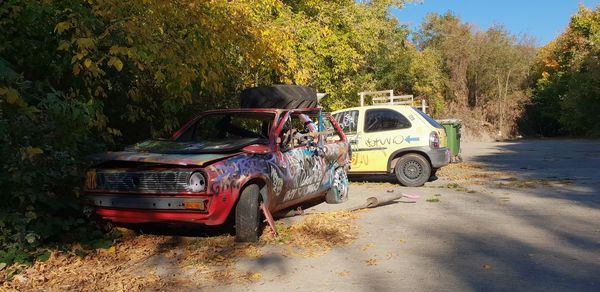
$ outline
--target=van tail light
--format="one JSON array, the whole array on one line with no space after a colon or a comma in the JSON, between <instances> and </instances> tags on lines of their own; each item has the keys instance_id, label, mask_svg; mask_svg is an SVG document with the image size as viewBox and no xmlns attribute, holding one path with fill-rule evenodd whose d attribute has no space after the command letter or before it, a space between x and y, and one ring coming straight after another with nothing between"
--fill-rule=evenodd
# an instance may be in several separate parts
<instances>
[{"instance_id":1,"label":"van tail light","mask_svg":"<svg viewBox=\"0 0 600 292\"><path fill-rule=\"evenodd\" d=\"M431 149L432 148L436 148L434 149L440 148L440 140L439 136L437 132L431 132L430 135L429 140Z\"/></svg>"}]
</instances>

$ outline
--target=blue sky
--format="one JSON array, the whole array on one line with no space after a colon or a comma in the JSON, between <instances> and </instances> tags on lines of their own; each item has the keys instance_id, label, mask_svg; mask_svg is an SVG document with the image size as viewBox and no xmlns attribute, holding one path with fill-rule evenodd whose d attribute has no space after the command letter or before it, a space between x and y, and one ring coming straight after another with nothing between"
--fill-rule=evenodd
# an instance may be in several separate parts
<instances>
[{"instance_id":1,"label":"blue sky","mask_svg":"<svg viewBox=\"0 0 600 292\"><path fill-rule=\"evenodd\" d=\"M437 13L442 14L449 10L460 17L463 21L471 23L483 30L495 24L501 24L514 34L527 34L535 38L538 46L543 46L561 34L569 23L570 17L576 13L580 3L589 8L594 8L600 5L600 0L469 0L423 0L419 3L410 3L400 10L394 9L391 13L398 18L400 22L414 29L418 27L428 13Z\"/></svg>"}]
</instances>

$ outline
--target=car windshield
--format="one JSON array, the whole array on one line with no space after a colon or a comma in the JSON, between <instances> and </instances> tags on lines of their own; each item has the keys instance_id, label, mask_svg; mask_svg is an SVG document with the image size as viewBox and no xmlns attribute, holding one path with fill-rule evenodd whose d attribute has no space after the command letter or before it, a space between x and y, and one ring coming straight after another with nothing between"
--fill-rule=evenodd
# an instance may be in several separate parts
<instances>
[{"instance_id":1,"label":"car windshield","mask_svg":"<svg viewBox=\"0 0 600 292\"><path fill-rule=\"evenodd\" d=\"M434 120L429 116L420 110L419 109L415 109L415 111L421 115L424 119L428 121L430 125L436 128L443 129L443 126L442 126L437 122Z\"/></svg>"},{"instance_id":2,"label":"car windshield","mask_svg":"<svg viewBox=\"0 0 600 292\"><path fill-rule=\"evenodd\" d=\"M213 113L202 116L195 124L191 126L176 139L177 142L208 142L229 141L233 139L255 138L268 140L269 130L274 120L274 113L233 112L227 112L223 113Z\"/></svg>"}]
</instances>

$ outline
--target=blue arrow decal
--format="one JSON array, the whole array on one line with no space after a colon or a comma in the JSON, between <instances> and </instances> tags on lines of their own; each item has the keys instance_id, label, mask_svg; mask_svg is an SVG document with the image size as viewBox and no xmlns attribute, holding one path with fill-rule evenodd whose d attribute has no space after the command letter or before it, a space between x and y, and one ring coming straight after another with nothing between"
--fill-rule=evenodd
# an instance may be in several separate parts
<instances>
[{"instance_id":1,"label":"blue arrow decal","mask_svg":"<svg viewBox=\"0 0 600 292\"><path fill-rule=\"evenodd\" d=\"M415 137L407 136L405 139L406 142L410 144L412 142L420 141L420 138L419 137Z\"/></svg>"}]
</instances>

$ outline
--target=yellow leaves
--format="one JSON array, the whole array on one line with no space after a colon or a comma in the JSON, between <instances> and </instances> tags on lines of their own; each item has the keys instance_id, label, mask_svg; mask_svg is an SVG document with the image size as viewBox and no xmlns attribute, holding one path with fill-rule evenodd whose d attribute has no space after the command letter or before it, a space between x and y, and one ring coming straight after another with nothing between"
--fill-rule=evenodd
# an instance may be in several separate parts
<instances>
[{"instance_id":1,"label":"yellow leaves","mask_svg":"<svg viewBox=\"0 0 600 292\"><path fill-rule=\"evenodd\" d=\"M86 68L90 68L93 63L89 58L87 59L85 59L84 64L84 65Z\"/></svg>"},{"instance_id":2,"label":"yellow leaves","mask_svg":"<svg viewBox=\"0 0 600 292\"><path fill-rule=\"evenodd\" d=\"M80 53L76 54L72 57L71 62L72 63L74 63L79 60L83 59L84 55Z\"/></svg>"},{"instance_id":3,"label":"yellow leaves","mask_svg":"<svg viewBox=\"0 0 600 292\"><path fill-rule=\"evenodd\" d=\"M0 90L0 96L6 97L5 98L8 104L15 105L19 107L27 107L27 103L20 97L19 92L15 89L11 87L1 87Z\"/></svg>"},{"instance_id":4,"label":"yellow leaves","mask_svg":"<svg viewBox=\"0 0 600 292\"><path fill-rule=\"evenodd\" d=\"M113 45L113 46L110 47L109 52L110 55L126 55L130 57L132 56L132 51L130 48Z\"/></svg>"},{"instance_id":5,"label":"yellow leaves","mask_svg":"<svg viewBox=\"0 0 600 292\"><path fill-rule=\"evenodd\" d=\"M91 38L78 38L76 42L79 49L82 50L87 50L92 49L95 47L95 43L93 39Z\"/></svg>"},{"instance_id":6,"label":"yellow leaves","mask_svg":"<svg viewBox=\"0 0 600 292\"><path fill-rule=\"evenodd\" d=\"M115 57L111 57L108 62L107 64L110 66L114 67L116 70L120 72L121 71L123 67L123 63L119 58Z\"/></svg>"},{"instance_id":7,"label":"yellow leaves","mask_svg":"<svg viewBox=\"0 0 600 292\"><path fill-rule=\"evenodd\" d=\"M38 147L33 147L29 146L27 147L21 148L21 156L22 160L27 160L25 159L31 160L36 156L42 154L43 152L43 150L42 149Z\"/></svg>"},{"instance_id":8,"label":"yellow leaves","mask_svg":"<svg viewBox=\"0 0 600 292\"><path fill-rule=\"evenodd\" d=\"M110 135L117 136L122 136L122 132L120 130L108 127L107 126L106 130Z\"/></svg>"},{"instance_id":9,"label":"yellow leaves","mask_svg":"<svg viewBox=\"0 0 600 292\"><path fill-rule=\"evenodd\" d=\"M41 148L28 146L28 147L25 148L25 153L28 155L33 156L44 153L43 152L43 150Z\"/></svg>"},{"instance_id":10,"label":"yellow leaves","mask_svg":"<svg viewBox=\"0 0 600 292\"><path fill-rule=\"evenodd\" d=\"M156 83L160 83L165 80L165 76L161 71L157 71L154 75L154 80Z\"/></svg>"},{"instance_id":11,"label":"yellow leaves","mask_svg":"<svg viewBox=\"0 0 600 292\"><path fill-rule=\"evenodd\" d=\"M249 280L254 281L258 281L262 279L263 277L263 275L262 274L257 272L258 273L251 273L248 277Z\"/></svg>"},{"instance_id":12,"label":"yellow leaves","mask_svg":"<svg viewBox=\"0 0 600 292\"><path fill-rule=\"evenodd\" d=\"M67 51L69 49L70 45L70 43L65 41L61 41L58 47L57 46L57 50L62 51Z\"/></svg>"},{"instance_id":13,"label":"yellow leaves","mask_svg":"<svg viewBox=\"0 0 600 292\"><path fill-rule=\"evenodd\" d=\"M72 24L70 22L66 21L64 22L60 22L56 24L54 31L58 33L58 34L62 34L65 31L71 28L72 26Z\"/></svg>"},{"instance_id":14,"label":"yellow leaves","mask_svg":"<svg viewBox=\"0 0 600 292\"><path fill-rule=\"evenodd\" d=\"M294 73L294 79L297 84L307 84L310 79L311 75L310 71L306 69L301 69Z\"/></svg>"}]
</instances>

